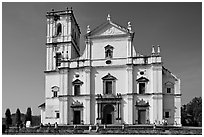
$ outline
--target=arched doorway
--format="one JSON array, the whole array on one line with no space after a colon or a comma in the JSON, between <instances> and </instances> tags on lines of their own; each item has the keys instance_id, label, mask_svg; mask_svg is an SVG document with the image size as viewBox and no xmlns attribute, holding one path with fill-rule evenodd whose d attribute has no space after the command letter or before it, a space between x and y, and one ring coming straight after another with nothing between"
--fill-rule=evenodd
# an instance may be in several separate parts
<instances>
[{"instance_id":1,"label":"arched doorway","mask_svg":"<svg viewBox=\"0 0 204 137\"><path fill-rule=\"evenodd\" d=\"M114 106L110 104L108 104L104 106L103 111L103 115L102 124L112 124L113 123L114 113Z\"/></svg>"}]
</instances>

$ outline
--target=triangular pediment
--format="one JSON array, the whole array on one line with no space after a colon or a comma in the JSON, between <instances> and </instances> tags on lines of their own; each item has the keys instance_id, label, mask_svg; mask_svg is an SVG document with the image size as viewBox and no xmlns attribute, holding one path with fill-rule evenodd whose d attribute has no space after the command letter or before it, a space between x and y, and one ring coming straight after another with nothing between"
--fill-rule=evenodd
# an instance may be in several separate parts
<instances>
[{"instance_id":1,"label":"triangular pediment","mask_svg":"<svg viewBox=\"0 0 204 137\"><path fill-rule=\"evenodd\" d=\"M148 82L150 80L144 77L141 77L139 78L135 81L140 82Z\"/></svg>"},{"instance_id":2,"label":"triangular pediment","mask_svg":"<svg viewBox=\"0 0 204 137\"><path fill-rule=\"evenodd\" d=\"M101 79L106 80L116 80L116 77L113 76L109 73Z\"/></svg>"},{"instance_id":3,"label":"triangular pediment","mask_svg":"<svg viewBox=\"0 0 204 137\"><path fill-rule=\"evenodd\" d=\"M74 85L79 84L80 85L84 83L80 80L78 79L77 79L71 83Z\"/></svg>"},{"instance_id":4,"label":"triangular pediment","mask_svg":"<svg viewBox=\"0 0 204 137\"><path fill-rule=\"evenodd\" d=\"M168 81L168 82L165 83L166 86L173 86L174 84L173 83Z\"/></svg>"},{"instance_id":5,"label":"triangular pediment","mask_svg":"<svg viewBox=\"0 0 204 137\"><path fill-rule=\"evenodd\" d=\"M125 28L121 26L110 21L108 22L107 22L99 26L93 30L89 33L89 36L93 37L97 36L95 37L106 36L112 36L116 35L114 36L120 35L124 35L129 33L128 29Z\"/></svg>"},{"instance_id":6,"label":"triangular pediment","mask_svg":"<svg viewBox=\"0 0 204 137\"><path fill-rule=\"evenodd\" d=\"M127 34L123 31L122 31L119 29L113 26L109 26L103 29L94 35L97 36L101 36L112 35L116 35Z\"/></svg>"}]
</instances>

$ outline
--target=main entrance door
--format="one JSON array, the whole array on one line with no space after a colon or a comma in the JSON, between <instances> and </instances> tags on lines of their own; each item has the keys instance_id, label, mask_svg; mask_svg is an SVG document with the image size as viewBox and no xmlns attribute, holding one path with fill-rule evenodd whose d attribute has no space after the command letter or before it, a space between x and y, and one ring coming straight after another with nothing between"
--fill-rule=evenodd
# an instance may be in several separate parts
<instances>
[{"instance_id":1,"label":"main entrance door","mask_svg":"<svg viewBox=\"0 0 204 137\"><path fill-rule=\"evenodd\" d=\"M80 120L81 122L80 117L80 111L74 111L74 117L73 124L80 124Z\"/></svg>"},{"instance_id":2,"label":"main entrance door","mask_svg":"<svg viewBox=\"0 0 204 137\"><path fill-rule=\"evenodd\" d=\"M146 110L138 110L138 124L145 124L146 122Z\"/></svg>"},{"instance_id":3,"label":"main entrance door","mask_svg":"<svg viewBox=\"0 0 204 137\"><path fill-rule=\"evenodd\" d=\"M105 107L104 105L103 111L103 115L102 124L112 124L113 122L113 117L114 109L113 105L109 104L108 103Z\"/></svg>"}]
</instances>

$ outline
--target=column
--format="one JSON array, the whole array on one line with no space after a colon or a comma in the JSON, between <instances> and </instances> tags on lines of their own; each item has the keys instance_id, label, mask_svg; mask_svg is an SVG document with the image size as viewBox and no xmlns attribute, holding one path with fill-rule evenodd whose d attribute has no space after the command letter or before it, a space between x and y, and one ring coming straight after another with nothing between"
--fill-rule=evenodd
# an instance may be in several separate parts
<instances>
[{"instance_id":1,"label":"column","mask_svg":"<svg viewBox=\"0 0 204 137\"><path fill-rule=\"evenodd\" d=\"M46 69L47 71L50 70L49 65L50 64L49 59L49 46L47 46L46 49Z\"/></svg>"},{"instance_id":2,"label":"column","mask_svg":"<svg viewBox=\"0 0 204 137\"><path fill-rule=\"evenodd\" d=\"M63 99L60 99L59 102L59 111L60 115L59 124L64 124L64 116L63 118L64 114L64 106L63 102L64 104Z\"/></svg>"},{"instance_id":3,"label":"column","mask_svg":"<svg viewBox=\"0 0 204 137\"><path fill-rule=\"evenodd\" d=\"M133 53L132 42L132 36L130 36L132 35L128 36L127 49L127 64L132 64L132 58L131 58Z\"/></svg>"},{"instance_id":4,"label":"column","mask_svg":"<svg viewBox=\"0 0 204 137\"><path fill-rule=\"evenodd\" d=\"M133 93L133 66L132 65L130 66L128 65L126 69L126 89L127 93Z\"/></svg>"},{"instance_id":5,"label":"column","mask_svg":"<svg viewBox=\"0 0 204 137\"><path fill-rule=\"evenodd\" d=\"M56 49L53 44L52 51L53 49L52 54L52 63L53 61L52 66L53 66L52 69L53 70L57 69L56 68Z\"/></svg>"},{"instance_id":6,"label":"column","mask_svg":"<svg viewBox=\"0 0 204 137\"><path fill-rule=\"evenodd\" d=\"M53 52L52 47L53 46L49 45L49 63L50 61L49 65L50 67L49 66L50 70L54 69L52 67L52 62L53 58L52 53Z\"/></svg>"},{"instance_id":7,"label":"column","mask_svg":"<svg viewBox=\"0 0 204 137\"><path fill-rule=\"evenodd\" d=\"M103 111L103 109L102 111L103 107L101 102L100 105L100 120L102 124L103 114L102 115Z\"/></svg>"},{"instance_id":8,"label":"column","mask_svg":"<svg viewBox=\"0 0 204 137\"><path fill-rule=\"evenodd\" d=\"M68 104L68 100L67 97L60 97L59 100L59 109L60 115L59 124L68 124L68 119L67 116L68 118L68 113L66 112L68 112L67 108Z\"/></svg>"},{"instance_id":9,"label":"column","mask_svg":"<svg viewBox=\"0 0 204 137\"><path fill-rule=\"evenodd\" d=\"M120 117L120 110L119 103L117 103L118 107L118 120Z\"/></svg>"},{"instance_id":10,"label":"column","mask_svg":"<svg viewBox=\"0 0 204 137\"><path fill-rule=\"evenodd\" d=\"M69 110L67 109L69 109L68 102L68 97L65 95L68 95L68 80L69 72L66 68L66 71L65 69L61 69L59 74L60 80L59 85L60 83L59 87L60 85L60 95L64 95L65 96L61 98L63 99L60 101L60 119L62 124L68 124L68 119L69 117L68 118L69 113L68 115Z\"/></svg>"},{"instance_id":11,"label":"column","mask_svg":"<svg viewBox=\"0 0 204 137\"><path fill-rule=\"evenodd\" d=\"M128 98L128 124L133 124L133 98L134 97L130 96Z\"/></svg>"},{"instance_id":12,"label":"column","mask_svg":"<svg viewBox=\"0 0 204 137\"><path fill-rule=\"evenodd\" d=\"M99 114L100 108L99 107L99 103L97 103L97 119L101 118L100 117Z\"/></svg>"},{"instance_id":13,"label":"column","mask_svg":"<svg viewBox=\"0 0 204 137\"><path fill-rule=\"evenodd\" d=\"M180 110L181 106L181 96L180 95L176 95L174 98L174 103L176 107L175 106L174 117L174 125L177 126L181 126L181 108Z\"/></svg>"},{"instance_id":14,"label":"column","mask_svg":"<svg viewBox=\"0 0 204 137\"><path fill-rule=\"evenodd\" d=\"M85 70L86 82L86 89L85 90L86 94L92 94L91 91L91 87L90 83L91 85L90 79L91 81L90 74L90 68L86 68Z\"/></svg>"},{"instance_id":15,"label":"column","mask_svg":"<svg viewBox=\"0 0 204 137\"><path fill-rule=\"evenodd\" d=\"M86 113L85 119L86 117L85 121L85 124L90 124L90 116L91 118L90 111L90 98L87 98L85 99L86 103L86 107L85 105L86 110L85 114Z\"/></svg>"}]
</instances>

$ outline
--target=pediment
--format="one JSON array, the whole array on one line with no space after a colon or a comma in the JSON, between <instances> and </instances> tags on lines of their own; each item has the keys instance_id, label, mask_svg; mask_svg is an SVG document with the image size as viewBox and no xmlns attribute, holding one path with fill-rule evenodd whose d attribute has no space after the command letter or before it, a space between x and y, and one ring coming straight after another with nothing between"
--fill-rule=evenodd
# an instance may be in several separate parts
<instances>
[{"instance_id":1,"label":"pediment","mask_svg":"<svg viewBox=\"0 0 204 137\"><path fill-rule=\"evenodd\" d=\"M165 83L166 86L173 86L174 84L173 83L168 81L168 82Z\"/></svg>"},{"instance_id":2,"label":"pediment","mask_svg":"<svg viewBox=\"0 0 204 137\"><path fill-rule=\"evenodd\" d=\"M142 100L140 100L136 102L136 106L144 106L142 107L146 106L149 106L149 102L145 102L142 98Z\"/></svg>"},{"instance_id":3,"label":"pediment","mask_svg":"<svg viewBox=\"0 0 204 137\"><path fill-rule=\"evenodd\" d=\"M59 91L59 87L58 86L54 86L51 88L53 92L58 92Z\"/></svg>"},{"instance_id":4,"label":"pediment","mask_svg":"<svg viewBox=\"0 0 204 137\"><path fill-rule=\"evenodd\" d=\"M83 103L82 103L77 100L75 101L71 104L72 109L73 108L76 108L83 107Z\"/></svg>"},{"instance_id":5,"label":"pediment","mask_svg":"<svg viewBox=\"0 0 204 137\"><path fill-rule=\"evenodd\" d=\"M80 80L78 79L77 79L71 83L74 85L79 84L80 85L84 83Z\"/></svg>"},{"instance_id":6,"label":"pediment","mask_svg":"<svg viewBox=\"0 0 204 137\"><path fill-rule=\"evenodd\" d=\"M95 37L106 36L111 36L124 35L129 33L127 29L110 21L110 22L105 23L101 25L95 29L90 32L89 35L89 36L93 37L97 36Z\"/></svg>"},{"instance_id":7,"label":"pediment","mask_svg":"<svg viewBox=\"0 0 204 137\"><path fill-rule=\"evenodd\" d=\"M106 28L95 34L95 36L101 36L112 35L116 35L127 34L125 32L120 30L117 28L113 26L110 26Z\"/></svg>"},{"instance_id":8,"label":"pediment","mask_svg":"<svg viewBox=\"0 0 204 137\"><path fill-rule=\"evenodd\" d=\"M101 79L106 80L116 80L116 77L113 76L109 73Z\"/></svg>"},{"instance_id":9,"label":"pediment","mask_svg":"<svg viewBox=\"0 0 204 137\"><path fill-rule=\"evenodd\" d=\"M150 80L144 77L141 77L139 78L135 81L140 82L148 82Z\"/></svg>"}]
</instances>

